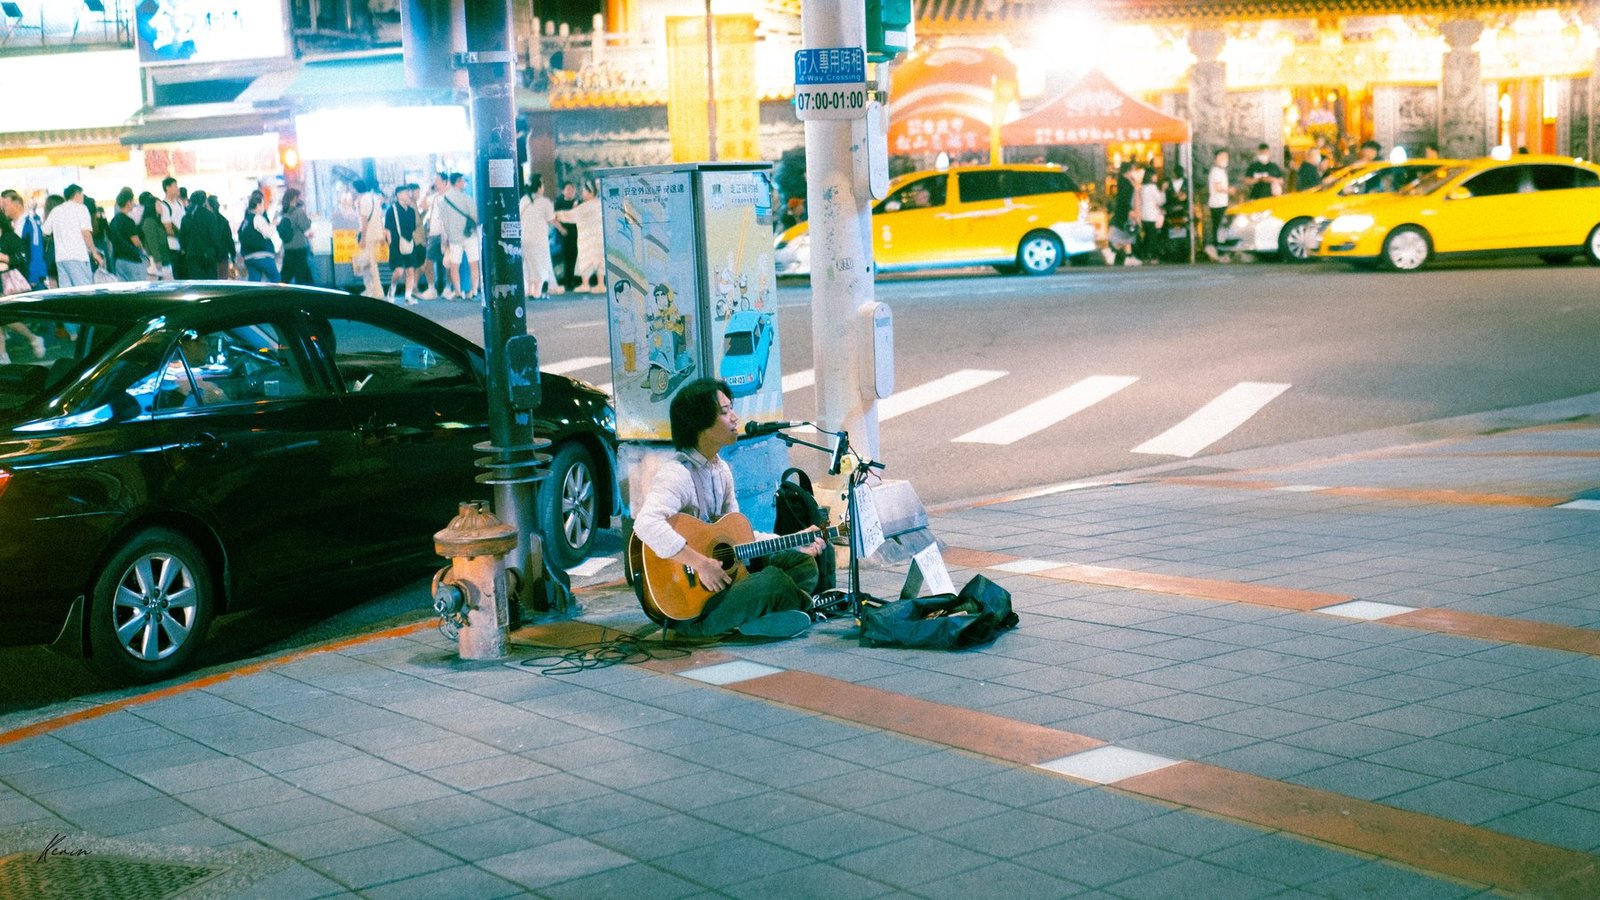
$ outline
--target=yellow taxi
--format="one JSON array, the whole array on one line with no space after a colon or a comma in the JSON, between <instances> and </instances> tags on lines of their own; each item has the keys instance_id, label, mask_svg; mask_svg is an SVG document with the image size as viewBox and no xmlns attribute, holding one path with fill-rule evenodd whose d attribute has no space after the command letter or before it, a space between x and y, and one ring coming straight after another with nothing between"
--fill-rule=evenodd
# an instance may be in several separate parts
<instances>
[{"instance_id":1,"label":"yellow taxi","mask_svg":"<svg viewBox=\"0 0 1600 900\"><path fill-rule=\"evenodd\" d=\"M1305 261L1315 253L1316 217L1330 217L1351 198L1394 192L1410 184L1423 174L1438 167L1444 161L1420 159L1398 163L1376 162L1353 165L1329 173L1320 184L1308 190L1247 201L1229 207L1218 237L1219 249L1274 256L1288 262Z\"/></svg>"},{"instance_id":2,"label":"yellow taxi","mask_svg":"<svg viewBox=\"0 0 1600 900\"><path fill-rule=\"evenodd\" d=\"M876 268L882 272L983 265L1035 275L1048 274L1068 258L1096 252L1095 233L1083 212L1075 182L1060 165L1006 165L952 166L948 170L913 172L890 181L886 197L872 208L873 245ZM799 223L777 237L774 256L778 275L804 274L810 271L810 241L807 223Z\"/></svg>"},{"instance_id":3,"label":"yellow taxi","mask_svg":"<svg viewBox=\"0 0 1600 900\"><path fill-rule=\"evenodd\" d=\"M1502 255L1535 255L1552 264L1566 262L1582 252L1593 263L1600 263L1600 166L1566 157L1521 155L1511 157L1448 162L1395 195L1367 198L1319 221L1319 257L1406 271L1419 269L1435 258Z\"/></svg>"}]
</instances>

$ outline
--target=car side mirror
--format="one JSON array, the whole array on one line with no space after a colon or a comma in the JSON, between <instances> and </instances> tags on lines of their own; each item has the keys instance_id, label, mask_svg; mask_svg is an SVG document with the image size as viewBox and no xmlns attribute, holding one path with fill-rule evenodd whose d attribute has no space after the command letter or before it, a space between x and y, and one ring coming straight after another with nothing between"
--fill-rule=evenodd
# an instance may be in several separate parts
<instances>
[{"instance_id":1,"label":"car side mirror","mask_svg":"<svg viewBox=\"0 0 1600 900\"><path fill-rule=\"evenodd\" d=\"M1473 196L1470 190L1458 187L1449 191L1446 195L1446 199L1452 201L1469 199Z\"/></svg>"}]
</instances>

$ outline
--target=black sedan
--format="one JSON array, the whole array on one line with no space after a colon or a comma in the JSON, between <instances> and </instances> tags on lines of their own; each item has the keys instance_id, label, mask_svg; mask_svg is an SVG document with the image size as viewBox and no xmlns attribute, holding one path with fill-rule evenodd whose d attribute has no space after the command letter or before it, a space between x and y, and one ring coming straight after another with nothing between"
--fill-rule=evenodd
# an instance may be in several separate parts
<instances>
[{"instance_id":1,"label":"black sedan","mask_svg":"<svg viewBox=\"0 0 1600 900\"><path fill-rule=\"evenodd\" d=\"M432 554L432 535L449 521L461 500L488 497L476 481L474 444L489 440L484 354L472 343L401 307L333 291L249 283L111 284L31 294L0 301L0 616L0 644L44 644L85 655L97 670L121 682L164 678L189 662L214 616ZM544 375L534 433L553 442L550 478L541 486L539 517L551 561L570 566L583 558L612 513L615 449L613 414L605 394L563 376Z\"/></svg>"}]
</instances>

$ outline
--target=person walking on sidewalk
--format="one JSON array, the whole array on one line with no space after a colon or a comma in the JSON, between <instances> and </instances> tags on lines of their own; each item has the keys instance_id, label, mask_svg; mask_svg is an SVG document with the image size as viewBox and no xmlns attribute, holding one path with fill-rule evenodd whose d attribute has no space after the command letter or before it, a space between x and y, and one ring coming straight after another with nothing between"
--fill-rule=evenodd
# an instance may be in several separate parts
<instances>
[{"instance_id":1,"label":"person walking on sidewalk","mask_svg":"<svg viewBox=\"0 0 1600 900\"><path fill-rule=\"evenodd\" d=\"M481 259L482 237L475 213L476 207L475 200L464 191L465 176L459 173L451 173L448 178L451 189L436 200L436 211L441 215L443 248L449 286L443 295L443 299L469 299L481 288ZM462 289L460 268L463 258L467 262L471 280L471 292Z\"/></svg>"},{"instance_id":2,"label":"person walking on sidewalk","mask_svg":"<svg viewBox=\"0 0 1600 900\"><path fill-rule=\"evenodd\" d=\"M378 249L382 246L386 235L383 223L383 201L374 184L362 179L356 179L351 185L356 194L354 207L357 223L357 250L352 261L352 272L361 279L363 287L362 295L383 300L384 294L377 258Z\"/></svg>"},{"instance_id":3,"label":"person walking on sidewalk","mask_svg":"<svg viewBox=\"0 0 1600 900\"><path fill-rule=\"evenodd\" d=\"M171 281L175 277L170 255L171 250L167 240L169 236L160 218L158 197L147 191L140 195L139 202L142 210L138 223L139 233L147 258L147 274L151 281Z\"/></svg>"},{"instance_id":4,"label":"person walking on sidewalk","mask_svg":"<svg viewBox=\"0 0 1600 900\"><path fill-rule=\"evenodd\" d=\"M264 191L256 190L249 197L246 210L238 230L239 250L249 281L278 282L280 278L277 261L281 240L266 215Z\"/></svg>"},{"instance_id":5,"label":"person walking on sidewalk","mask_svg":"<svg viewBox=\"0 0 1600 900\"><path fill-rule=\"evenodd\" d=\"M1215 154L1213 164L1208 173L1207 192L1208 227L1206 237L1205 251L1208 258L1215 262L1227 261L1220 253L1219 244L1221 229L1230 200L1230 189L1228 173L1229 161L1229 152L1225 149L1219 149Z\"/></svg>"},{"instance_id":6,"label":"person walking on sidewalk","mask_svg":"<svg viewBox=\"0 0 1600 900\"><path fill-rule=\"evenodd\" d=\"M120 281L137 282L149 280L147 262L139 229L132 216L135 204L135 196L131 187L123 187L116 196L115 213L108 228L111 247L111 273Z\"/></svg>"},{"instance_id":7,"label":"person walking on sidewalk","mask_svg":"<svg viewBox=\"0 0 1600 900\"><path fill-rule=\"evenodd\" d=\"M406 182L395 189L393 200L385 215L385 226L389 247L391 277L387 296L390 302L395 302L400 284L404 282L403 301L409 305L415 305L418 301L413 297L420 268L425 261L425 248L417 245L418 215L415 203L415 193L420 186Z\"/></svg>"},{"instance_id":8,"label":"person walking on sidewalk","mask_svg":"<svg viewBox=\"0 0 1600 900\"><path fill-rule=\"evenodd\" d=\"M704 588L715 591L696 618L672 626L680 635L707 637L724 635L737 630L750 636L791 637L809 628L808 608L818 575L816 559L823 549L822 535L797 550L784 550L770 556L766 568L735 583L717 560L694 546L666 520L680 512L708 522L739 511L731 469L719 453L736 442L739 422L727 383L704 377L682 386L669 405L670 431L676 455L657 469L635 522L634 533L658 557L693 569ZM757 539L770 539L776 536L757 534Z\"/></svg>"},{"instance_id":9,"label":"person walking on sidewalk","mask_svg":"<svg viewBox=\"0 0 1600 900\"><path fill-rule=\"evenodd\" d=\"M310 285L315 283L309 264L309 243L308 232L311 226L310 218L306 211L301 191L295 187L284 191L277 228L283 243L283 259L281 277L283 282Z\"/></svg>"},{"instance_id":10,"label":"person walking on sidewalk","mask_svg":"<svg viewBox=\"0 0 1600 900\"><path fill-rule=\"evenodd\" d=\"M59 286L64 287L93 284L92 260L103 267L107 261L96 246L93 236L94 222L86 204L82 186L70 183L63 193L64 201L48 214L43 225L43 234L53 239L54 256Z\"/></svg>"}]
</instances>

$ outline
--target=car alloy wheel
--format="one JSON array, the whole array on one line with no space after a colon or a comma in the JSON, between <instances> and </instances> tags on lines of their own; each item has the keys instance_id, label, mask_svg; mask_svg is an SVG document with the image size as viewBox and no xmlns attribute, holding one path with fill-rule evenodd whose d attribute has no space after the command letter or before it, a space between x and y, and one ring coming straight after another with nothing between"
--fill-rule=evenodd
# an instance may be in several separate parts
<instances>
[{"instance_id":1,"label":"car alloy wheel","mask_svg":"<svg viewBox=\"0 0 1600 900\"><path fill-rule=\"evenodd\" d=\"M1585 254L1591 264L1600 265L1600 225L1597 225L1589 234L1585 243Z\"/></svg>"},{"instance_id":2,"label":"car alloy wheel","mask_svg":"<svg viewBox=\"0 0 1600 900\"><path fill-rule=\"evenodd\" d=\"M214 607L210 570L204 557L191 541L168 529L152 529L136 535L111 558L96 580L88 614L91 664L106 677L119 681L147 682L166 677L183 668L201 644Z\"/></svg>"},{"instance_id":3,"label":"car alloy wheel","mask_svg":"<svg viewBox=\"0 0 1600 900\"><path fill-rule=\"evenodd\" d=\"M544 551L554 565L564 569L579 564L589 555L596 537L595 529L598 510L597 484L594 464L588 451L581 445L569 442L561 447L551 460L549 477L542 483L540 508L541 530L546 540Z\"/></svg>"},{"instance_id":4,"label":"car alloy wheel","mask_svg":"<svg viewBox=\"0 0 1600 900\"><path fill-rule=\"evenodd\" d=\"M1390 268L1401 271L1414 271L1425 265L1431 254L1431 249L1427 235L1418 228L1407 226L1398 229L1389 235L1384 244L1383 251L1383 259Z\"/></svg>"},{"instance_id":5,"label":"car alloy wheel","mask_svg":"<svg viewBox=\"0 0 1600 900\"><path fill-rule=\"evenodd\" d=\"M1060 263L1063 255L1063 250L1059 240L1052 234L1040 233L1033 233L1024 238L1018 252L1018 264L1024 272L1030 275L1043 275L1054 271Z\"/></svg>"},{"instance_id":6,"label":"car alloy wheel","mask_svg":"<svg viewBox=\"0 0 1600 900\"><path fill-rule=\"evenodd\" d=\"M1316 228L1313 219L1301 217L1290 221L1284 228L1280 237L1280 255L1283 260L1289 262L1303 262L1311 259L1310 243L1315 234Z\"/></svg>"}]
</instances>

